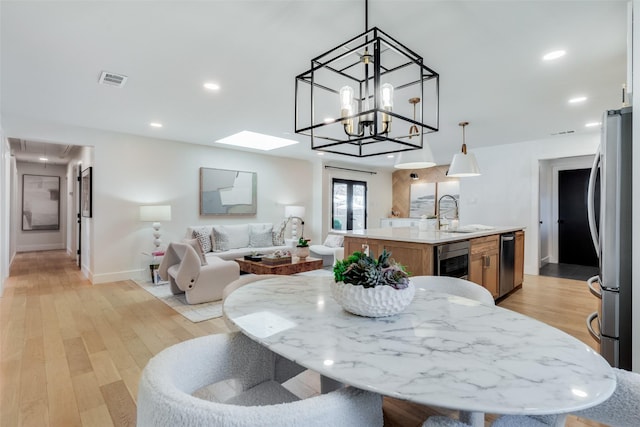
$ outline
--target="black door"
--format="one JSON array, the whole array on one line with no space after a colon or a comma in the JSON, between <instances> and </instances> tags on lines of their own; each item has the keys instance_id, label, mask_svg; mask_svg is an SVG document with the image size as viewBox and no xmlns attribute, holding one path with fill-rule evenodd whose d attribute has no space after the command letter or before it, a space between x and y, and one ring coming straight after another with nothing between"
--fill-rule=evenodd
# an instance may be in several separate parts
<instances>
[{"instance_id":1,"label":"black door","mask_svg":"<svg viewBox=\"0 0 640 427\"><path fill-rule=\"evenodd\" d=\"M559 205L558 234L559 242L559 263L564 263L598 267L598 260L590 235L587 212L587 194L590 169L576 169L559 171L558 189Z\"/></svg>"}]
</instances>

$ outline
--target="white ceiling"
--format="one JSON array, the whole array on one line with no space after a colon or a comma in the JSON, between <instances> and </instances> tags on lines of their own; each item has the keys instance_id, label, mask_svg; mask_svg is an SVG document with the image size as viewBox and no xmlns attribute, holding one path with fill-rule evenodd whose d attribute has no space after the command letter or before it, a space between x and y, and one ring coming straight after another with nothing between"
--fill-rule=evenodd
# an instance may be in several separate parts
<instances>
[{"instance_id":1,"label":"white ceiling","mask_svg":"<svg viewBox=\"0 0 640 427\"><path fill-rule=\"evenodd\" d=\"M308 138L294 134L294 77L310 67L310 59L364 31L364 1L328 0L255 1L1 1L1 107L2 117L21 116L71 125L215 146L214 140L245 130L301 140L301 144L276 150L269 154L301 158L316 158ZM425 64L440 73L440 131L427 137L439 165L448 163L461 144L460 120L470 121L465 133L469 148L548 138L552 134L566 131L585 132L586 122L599 121L603 110L621 106L621 85L626 79L626 1L431 1L371 0L369 21L424 57ZM390 167L394 161L383 156L362 159L328 155L324 157L375 167ZM128 81L122 89L97 84L102 70L128 75ZM542 62L541 55L554 49L565 49L568 55L554 62ZM217 81L223 88L217 93L206 92L201 85L206 81ZM589 98L585 104L568 105L568 98L582 94ZM161 129L148 127L153 120L165 124Z\"/></svg>"}]
</instances>

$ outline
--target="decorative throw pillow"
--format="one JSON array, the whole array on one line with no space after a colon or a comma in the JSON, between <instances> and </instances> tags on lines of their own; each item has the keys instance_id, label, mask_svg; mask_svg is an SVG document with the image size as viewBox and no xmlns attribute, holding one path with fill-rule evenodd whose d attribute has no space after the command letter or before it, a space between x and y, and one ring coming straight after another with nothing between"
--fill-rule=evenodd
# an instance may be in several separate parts
<instances>
[{"instance_id":1,"label":"decorative throw pillow","mask_svg":"<svg viewBox=\"0 0 640 427\"><path fill-rule=\"evenodd\" d=\"M276 246L281 246L285 244L284 235L286 227L288 220L283 220L280 224L273 229L272 236L272 244Z\"/></svg>"},{"instance_id":2,"label":"decorative throw pillow","mask_svg":"<svg viewBox=\"0 0 640 427\"><path fill-rule=\"evenodd\" d=\"M192 238L197 239L201 247L202 253L212 252L213 248L211 235L206 227L195 229L192 233Z\"/></svg>"},{"instance_id":3,"label":"decorative throw pillow","mask_svg":"<svg viewBox=\"0 0 640 427\"><path fill-rule=\"evenodd\" d=\"M205 257L203 252L202 251L201 245L199 239L195 238L197 239L183 239L183 242L192 246L200 258L201 264L203 266L208 264Z\"/></svg>"},{"instance_id":4,"label":"decorative throw pillow","mask_svg":"<svg viewBox=\"0 0 640 427\"><path fill-rule=\"evenodd\" d=\"M215 245L216 251L225 251L229 250L229 236L222 226L213 226L212 233L212 239Z\"/></svg>"},{"instance_id":5,"label":"decorative throw pillow","mask_svg":"<svg viewBox=\"0 0 640 427\"><path fill-rule=\"evenodd\" d=\"M323 244L325 246L333 248L343 247L344 241L344 236L339 235L335 235L329 234L326 238Z\"/></svg>"},{"instance_id":6,"label":"decorative throw pillow","mask_svg":"<svg viewBox=\"0 0 640 427\"><path fill-rule=\"evenodd\" d=\"M228 249L245 248L249 246L249 237L250 233L248 224L239 224L235 225L224 225L219 227L228 235Z\"/></svg>"},{"instance_id":7,"label":"decorative throw pillow","mask_svg":"<svg viewBox=\"0 0 640 427\"><path fill-rule=\"evenodd\" d=\"M253 233L250 236L250 247L259 248L269 247L273 245L272 228L264 231Z\"/></svg>"}]
</instances>

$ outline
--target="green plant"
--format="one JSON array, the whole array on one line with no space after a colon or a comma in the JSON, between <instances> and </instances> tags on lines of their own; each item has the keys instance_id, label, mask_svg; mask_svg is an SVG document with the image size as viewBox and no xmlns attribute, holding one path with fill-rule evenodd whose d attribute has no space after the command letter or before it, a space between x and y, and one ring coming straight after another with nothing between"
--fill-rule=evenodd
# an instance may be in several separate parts
<instances>
[{"instance_id":1,"label":"green plant","mask_svg":"<svg viewBox=\"0 0 640 427\"><path fill-rule=\"evenodd\" d=\"M297 247L308 247L309 245L309 240L304 238L305 237L300 237L297 244Z\"/></svg>"},{"instance_id":2,"label":"green plant","mask_svg":"<svg viewBox=\"0 0 640 427\"><path fill-rule=\"evenodd\" d=\"M382 254L376 259L361 252L356 251L343 260L336 262L333 269L335 281L360 286L367 288L379 286L390 286L397 289L403 289L408 287L409 281L405 267L397 263L390 257L391 253L383 250Z\"/></svg>"}]
</instances>

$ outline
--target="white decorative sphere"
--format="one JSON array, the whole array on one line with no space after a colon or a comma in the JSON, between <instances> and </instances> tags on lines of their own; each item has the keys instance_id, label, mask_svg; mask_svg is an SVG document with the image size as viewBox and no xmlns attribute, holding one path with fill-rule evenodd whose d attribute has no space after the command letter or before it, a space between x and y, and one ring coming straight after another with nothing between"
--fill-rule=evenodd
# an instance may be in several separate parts
<instances>
[{"instance_id":1,"label":"white decorative sphere","mask_svg":"<svg viewBox=\"0 0 640 427\"><path fill-rule=\"evenodd\" d=\"M381 317L393 315L402 312L411 302L415 294L415 286L410 282L408 287L403 289L397 289L386 285L367 288L358 285L346 284L343 282L332 282L331 287L333 298L347 311L354 314L367 317Z\"/></svg>"}]
</instances>

